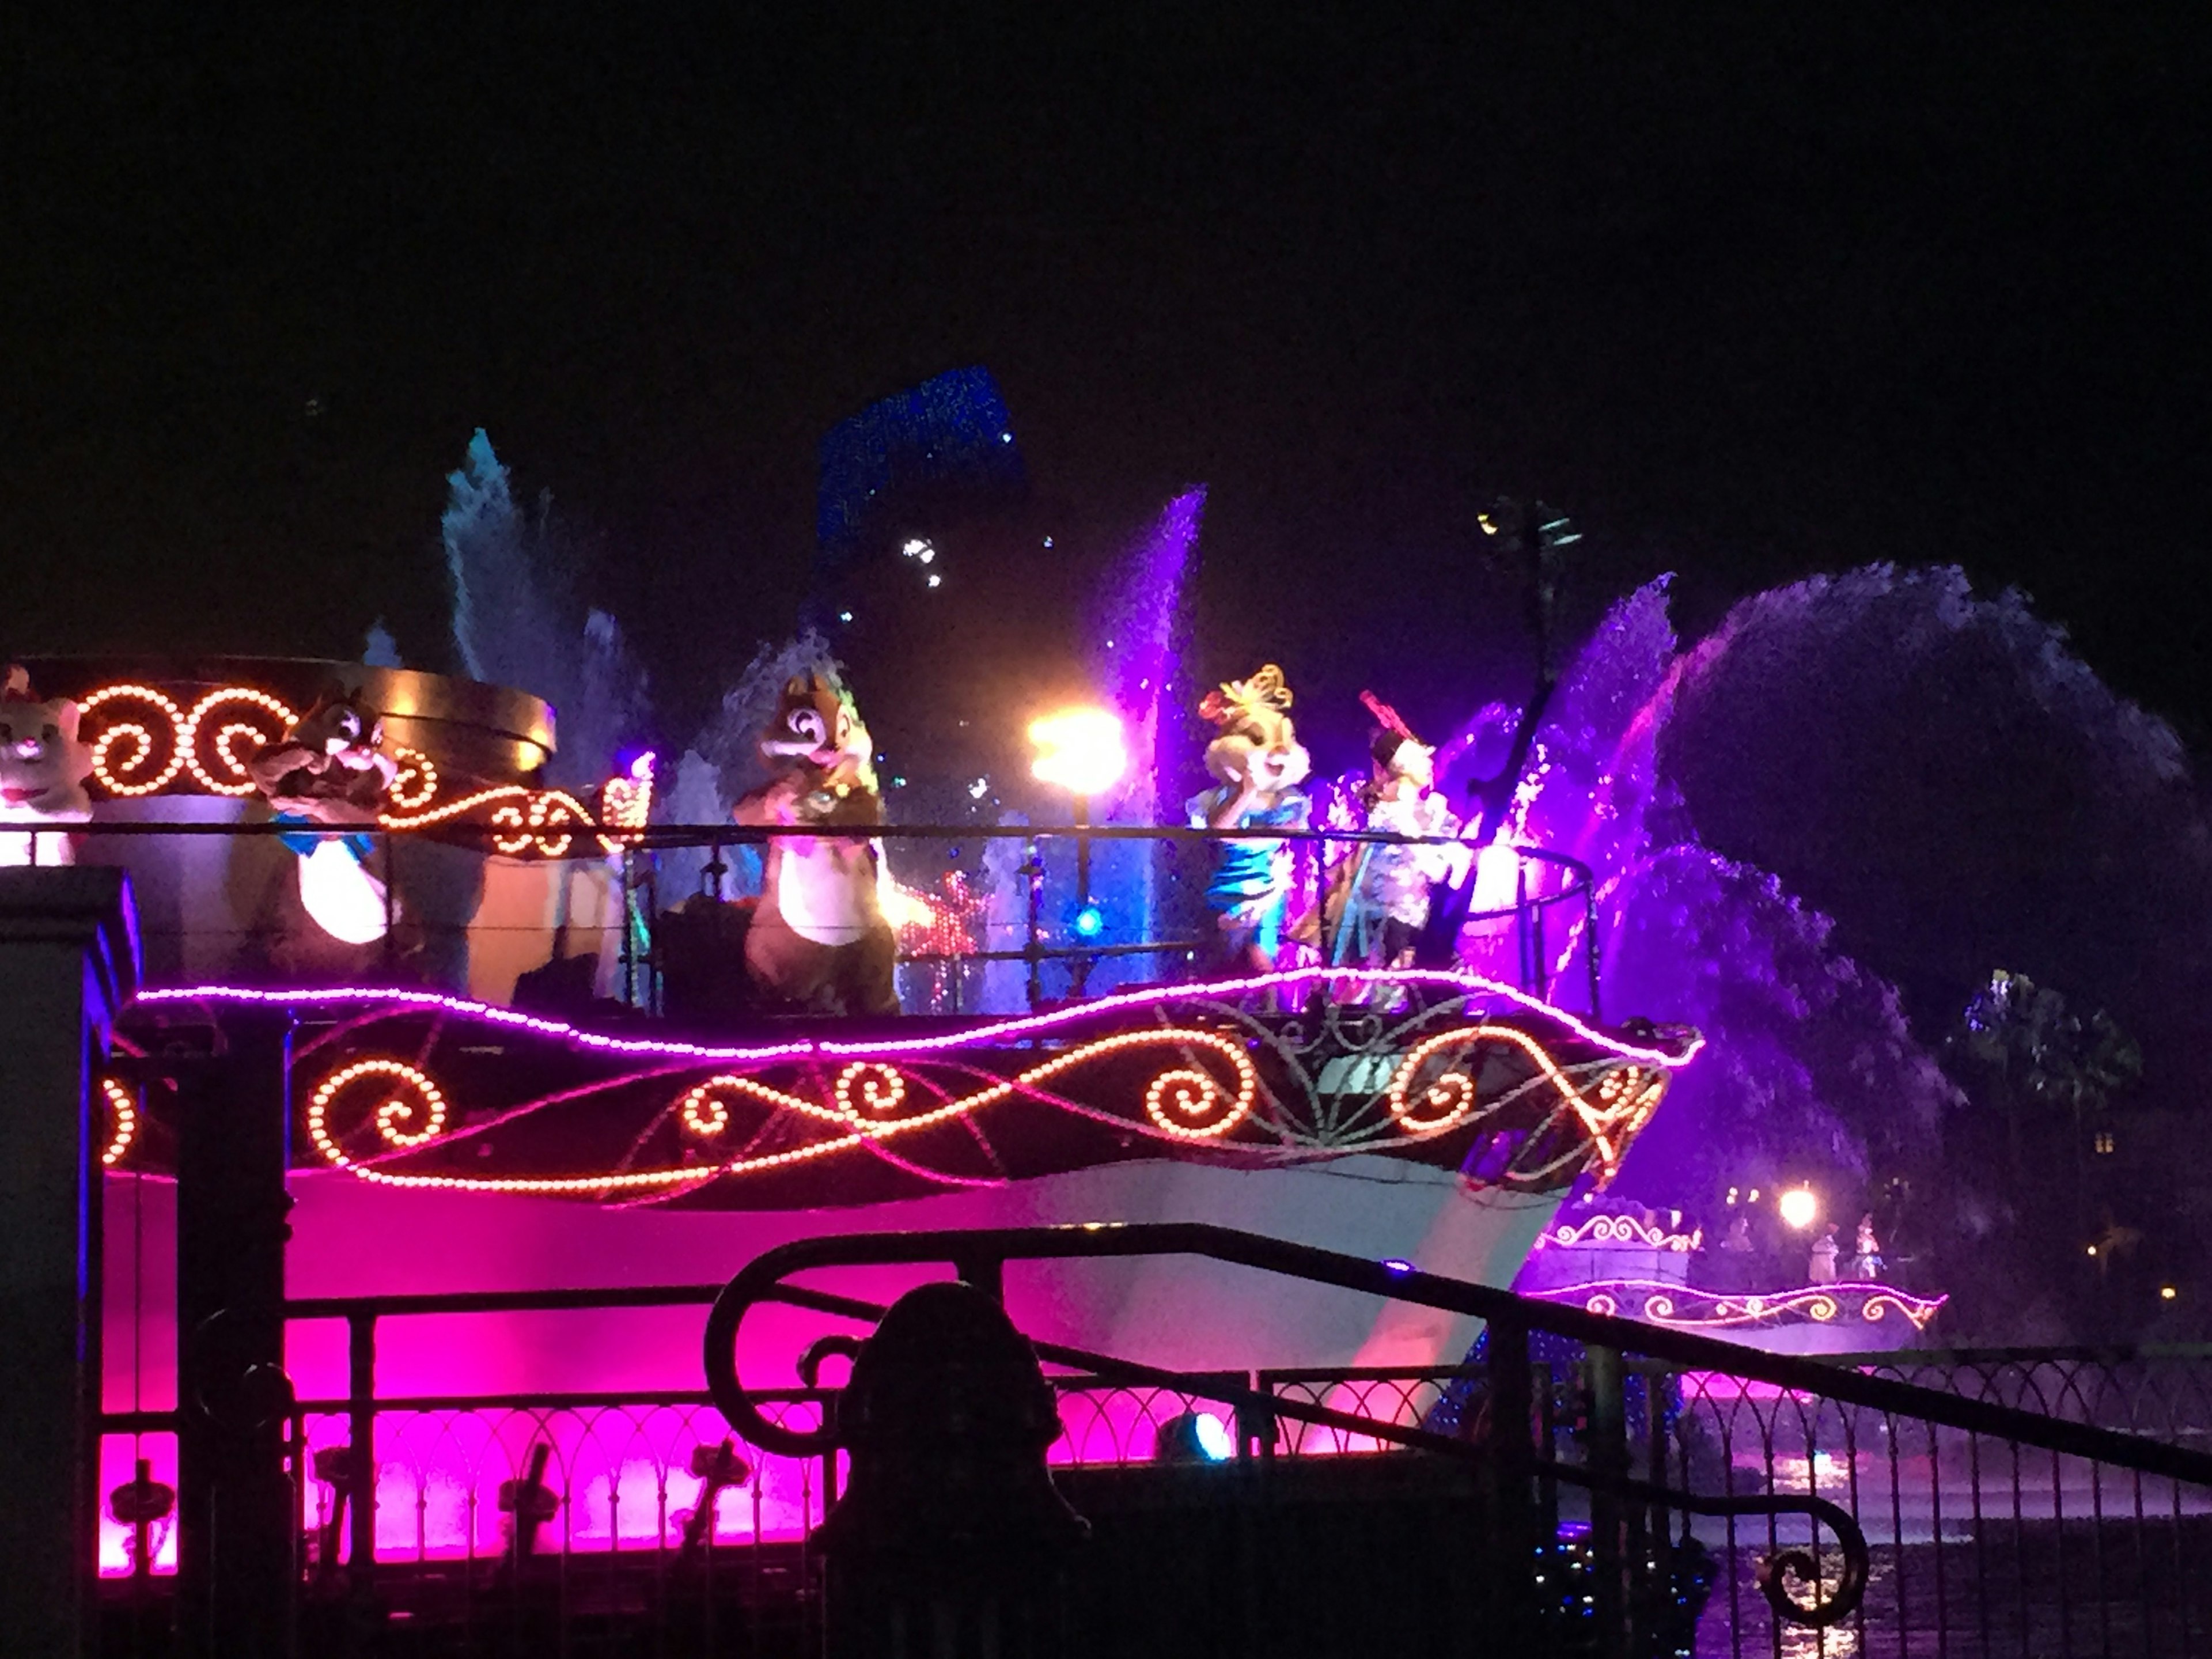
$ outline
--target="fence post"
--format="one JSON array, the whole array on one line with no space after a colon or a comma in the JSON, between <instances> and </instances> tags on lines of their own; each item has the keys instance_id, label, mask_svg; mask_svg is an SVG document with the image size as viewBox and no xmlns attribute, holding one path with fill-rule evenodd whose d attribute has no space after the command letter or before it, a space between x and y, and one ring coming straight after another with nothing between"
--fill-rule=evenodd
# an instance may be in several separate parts
<instances>
[{"instance_id":1,"label":"fence post","mask_svg":"<svg viewBox=\"0 0 2212 1659\"><path fill-rule=\"evenodd\" d=\"M365 1610L372 1606L375 1571L375 1520L378 1468L374 1443L375 1408L375 1312L357 1308L348 1314L349 1346L349 1453L347 1474L351 1486L348 1571L348 1589L356 1606Z\"/></svg>"},{"instance_id":2,"label":"fence post","mask_svg":"<svg viewBox=\"0 0 2212 1659\"><path fill-rule=\"evenodd\" d=\"M1553 1540L1535 1536L1532 1488L1535 1459L1531 1429L1534 1409L1528 1331L1525 1326L1493 1318L1486 1326L1492 1530L1501 1570L1498 1578L1507 1603L1504 1650L1533 1649L1536 1642L1534 1572L1538 1550Z\"/></svg>"},{"instance_id":3,"label":"fence post","mask_svg":"<svg viewBox=\"0 0 2212 1659\"><path fill-rule=\"evenodd\" d=\"M283 1460L291 1389L283 1371L284 1267L287 1239L291 1020L289 1009L229 1010L213 1030L210 1052L177 1062L179 1105L177 1173L179 1448L178 1583L179 1652L194 1659L255 1659L290 1651L296 1584L290 1521L295 1501Z\"/></svg>"},{"instance_id":4,"label":"fence post","mask_svg":"<svg viewBox=\"0 0 2212 1659\"><path fill-rule=\"evenodd\" d=\"M98 1083L115 1013L135 990L139 969L135 911L125 872L107 867L0 868L0 1395L9 1415L0 1439L0 1644L11 1652L67 1656L92 1652L95 1642L101 1395L102 1094Z\"/></svg>"},{"instance_id":5,"label":"fence post","mask_svg":"<svg viewBox=\"0 0 2212 1659\"><path fill-rule=\"evenodd\" d=\"M1042 939L1044 871L1040 841L1033 837L1028 843L1026 861L1018 872L1027 879L1025 962L1027 966L1027 1004L1034 1012L1042 1002L1041 962L1042 956Z\"/></svg>"},{"instance_id":6,"label":"fence post","mask_svg":"<svg viewBox=\"0 0 2212 1659\"><path fill-rule=\"evenodd\" d=\"M1617 1492L1608 1490L1605 1480L1624 1478L1628 1472L1623 1359L1620 1350L1594 1346L1586 1350L1585 1372L1589 1467L1601 1479L1590 1495L1593 1592L1601 1659L1618 1659L1628 1651L1626 1574L1629 1564L1624 1547L1624 1505Z\"/></svg>"}]
</instances>

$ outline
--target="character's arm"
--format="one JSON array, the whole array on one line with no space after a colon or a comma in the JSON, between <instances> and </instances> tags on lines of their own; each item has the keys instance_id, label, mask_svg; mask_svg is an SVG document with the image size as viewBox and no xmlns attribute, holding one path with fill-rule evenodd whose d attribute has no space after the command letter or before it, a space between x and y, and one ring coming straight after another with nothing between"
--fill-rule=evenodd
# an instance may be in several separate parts
<instances>
[{"instance_id":1,"label":"character's arm","mask_svg":"<svg viewBox=\"0 0 2212 1659\"><path fill-rule=\"evenodd\" d=\"M300 743L281 739L259 750L245 762L246 773L263 795L272 801L284 799L282 785L292 773L304 769L312 770L318 757L313 750Z\"/></svg>"},{"instance_id":2,"label":"character's arm","mask_svg":"<svg viewBox=\"0 0 2212 1659\"><path fill-rule=\"evenodd\" d=\"M1242 828L1242 820L1259 793L1251 782L1247 779L1232 793L1224 787L1221 800L1212 809L1206 826L1218 831Z\"/></svg>"},{"instance_id":3,"label":"character's arm","mask_svg":"<svg viewBox=\"0 0 2212 1659\"><path fill-rule=\"evenodd\" d=\"M740 824L760 826L786 825L794 822L794 805L804 792L804 781L799 774L793 772L780 775L762 788L739 799L732 808L732 818Z\"/></svg>"}]
</instances>

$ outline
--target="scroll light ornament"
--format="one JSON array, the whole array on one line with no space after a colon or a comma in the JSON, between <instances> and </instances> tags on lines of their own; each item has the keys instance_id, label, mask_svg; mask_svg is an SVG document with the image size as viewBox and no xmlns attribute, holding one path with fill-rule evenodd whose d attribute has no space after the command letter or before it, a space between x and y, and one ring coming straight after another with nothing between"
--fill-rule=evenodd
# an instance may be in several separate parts
<instances>
[{"instance_id":1,"label":"scroll light ornament","mask_svg":"<svg viewBox=\"0 0 2212 1659\"><path fill-rule=\"evenodd\" d=\"M416 1173L374 1167L347 1152L331 1129L339 1099L368 1079L387 1082L392 1091L372 1113L375 1130L392 1154L419 1148L442 1133L450 1114L444 1097L425 1071L406 1061L382 1057L354 1061L325 1079L310 1098L306 1119L309 1139L325 1162L373 1183L434 1189L572 1195L669 1189L806 1163L964 1119L1088 1062L1136 1047L1156 1046L1177 1049L1182 1063L1155 1076L1142 1098L1147 1132L1180 1140L1220 1140L1249 1120L1259 1095L1259 1079L1250 1057L1237 1040L1212 1030L1160 1027L1114 1034L1059 1054L1010 1078L911 1110L915 1092L904 1073L884 1060L861 1060L847 1064L836 1079L827 1101L812 1099L741 1073L717 1074L694 1085L675 1102L675 1121L685 1139L712 1143L727 1133L739 1100L822 1126L830 1133L804 1144L704 1162L557 1176L486 1177ZM1199 1052L1220 1061L1224 1076L1216 1076L1194 1063Z\"/></svg>"}]
</instances>

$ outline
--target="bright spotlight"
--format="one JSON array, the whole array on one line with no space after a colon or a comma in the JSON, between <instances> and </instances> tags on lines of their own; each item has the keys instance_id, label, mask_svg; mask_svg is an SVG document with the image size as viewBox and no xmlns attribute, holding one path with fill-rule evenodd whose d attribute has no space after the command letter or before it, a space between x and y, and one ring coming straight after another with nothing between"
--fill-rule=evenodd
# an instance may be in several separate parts
<instances>
[{"instance_id":1,"label":"bright spotlight","mask_svg":"<svg viewBox=\"0 0 2212 1659\"><path fill-rule=\"evenodd\" d=\"M1028 736L1038 751L1031 769L1036 778L1085 798L1103 793L1118 781L1129 764L1120 720L1113 714L1093 708L1065 710L1032 722Z\"/></svg>"},{"instance_id":2,"label":"bright spotlight","mask_svg":"<svg viewBox=\"0 0 2212 1659\"><path fill-rule=\"evenodd\" d=\"M1161 1423L1156 1437L1155 1461L1164 1463L1219 1462L1228 1461L1235 1453L1235 1443L1227 1427L1219 1419L1208 1413L1186 1412Z\"/></svg>"},{"instance_id":3,"label":"bright spotlight","mask_svg":"<svg viewBox=\"0 0 2212 1659\"><path fill-rule=\"evenodd\" d=\"M1798 1187L1788 1189L1779 1195L1778 1208L1782 1220L1793 1230L1802 1231L1810 1227L1819 1217L1819 1205L1816 1196L1808 1188Z\"/></svg>"}]
</instances>

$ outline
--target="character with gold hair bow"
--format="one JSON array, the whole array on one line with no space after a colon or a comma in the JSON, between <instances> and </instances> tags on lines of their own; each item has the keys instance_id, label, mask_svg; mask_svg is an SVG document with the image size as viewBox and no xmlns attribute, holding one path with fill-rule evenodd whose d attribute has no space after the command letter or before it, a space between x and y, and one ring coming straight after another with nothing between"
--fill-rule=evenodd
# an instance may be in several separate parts
<instances>
[{"instance_id":1,"label":"character with gold hair bow","mask_svg":"<svg viewBox=\"0 0 2212 1659\"><path fill-rule=\"evenodd\" d=\"M1300 787L1310 772L1310 757L1297 740L1288 713L1293 699L1279 667L1269 663L1247 680L1226 683L1200 702L1200 713L1221 730L1206 750L1204 762L1218 785L1188 803L1191 827L1223 830L1304 830L1310 820L1310 801ZM1263 974L1275 969L1292 882L1292 860L1285 842L1261 836L1216 842L1216 866L1206 896L1217 920L1221 955L1234 971Z\"/></svg>"}]
</instances>

